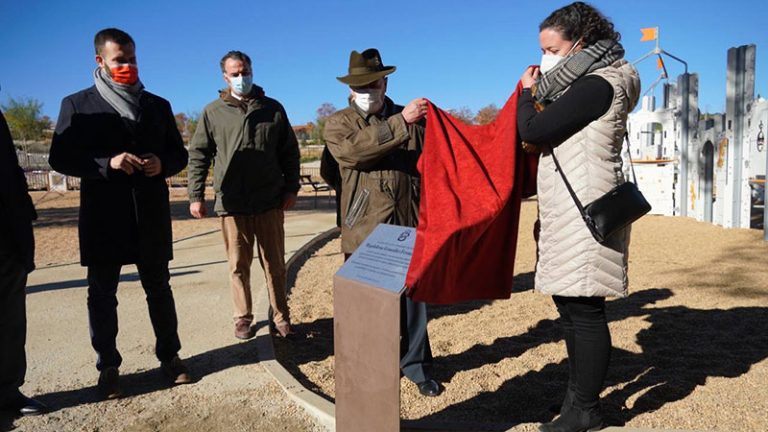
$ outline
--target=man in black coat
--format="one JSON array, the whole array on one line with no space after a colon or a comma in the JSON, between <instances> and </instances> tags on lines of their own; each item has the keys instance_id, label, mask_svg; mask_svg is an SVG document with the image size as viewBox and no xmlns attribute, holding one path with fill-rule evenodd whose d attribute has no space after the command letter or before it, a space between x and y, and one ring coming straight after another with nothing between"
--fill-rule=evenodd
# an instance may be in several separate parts
<instances>
[{"instance_id":1,"label":"man in black coat","mask_svg":"<svg viewBox=\"0 0 768 432\"><path fill-rule=\"evenodd\" d=\"M28 273L34 269L34 239L31 221L37 217L30 197L27 192L27 183L23 172L19 165L8 126L2 112L0 112L0 186L0 256L0 348L0 410L11 412L15 415L31 415L43 413L47 408L40 403L23 395L19 390L24 381L26 370L25 346L26 338L26 320L25 289Z\"/></svg>"},{"instance_id":2,"label":"man in black coat","mask_svg":"<svg viewBox=\"0 0 768 432\"><path fill-rule=\"evenodd\" d=\"M79 232L81 264L88 269L88 305L91 342L98 355L97 368L100 372L98 388L104 398L121 397L118 368L122 359L116 347L116 337L118 330L116 293L121 266L136 263L142 285L147 295L150 317L157 340L155 350L163 372L173 383L180 384L192 381L178 354L180 348L174 299L170 288L168 263L172 258L172 234L168 190L165 178L176 174L186 166L187 156L169 102L146 91L139 80L133 38L119 29L106 29L97 33L94 42L98 67L94 72L95 85L63 99L49 158L50 167L64 174L81 178Z\"/></svg>"}]
</instances>

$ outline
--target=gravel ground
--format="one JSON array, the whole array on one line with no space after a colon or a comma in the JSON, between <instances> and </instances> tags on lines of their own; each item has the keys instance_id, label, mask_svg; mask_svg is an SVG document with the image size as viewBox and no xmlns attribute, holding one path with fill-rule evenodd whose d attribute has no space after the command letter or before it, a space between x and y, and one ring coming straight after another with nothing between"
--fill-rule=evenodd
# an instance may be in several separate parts
<instances>
[{"instance_id":1,"label":"gravel ground","mask_svg":"<svg viewBox=\"0 0 768 432\"><path fill-rule=\"evenodd\" d=\"M614 349L603 401L609 424L666 429L738 431L768 431L768 339L765 334L768 317L768 244L762 241L762 230L730 230L684 218L646 216L633 226L630 260L630 297L608 302L608 314ZM534 430L534 424L552 419L547 407L562 400L567 372L565 349L556 319L558 315L549 297L532 292L535 248L531 233L536 211L535 201L523 202L514 294L509 300L429 307L429 328L437 379L446 385L444 394L436 398L421 398L414 384L402 379L401 414L403 419L519 425L512 430ZM298 271L290 300L294 324L306 338L299 344L277 343L278 358L305 386L332 400L334 395L332 321L332 276L343 262L338 239L317 250Z\"/></svg>"}]
</instances>

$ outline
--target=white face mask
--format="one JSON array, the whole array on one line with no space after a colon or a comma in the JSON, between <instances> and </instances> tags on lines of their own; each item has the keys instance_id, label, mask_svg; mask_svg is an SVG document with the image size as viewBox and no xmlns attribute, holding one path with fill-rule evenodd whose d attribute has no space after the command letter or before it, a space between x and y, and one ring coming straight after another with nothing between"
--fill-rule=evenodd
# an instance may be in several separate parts
<instances>
[{"instance_id":1,"label":"white face mask","mask_svg":"<svg viewBox=\"0 0 768 432\"><path fill-rule=\"evenodd\" d=\"M564 59L570 55L577 45L581 42L581 38L575 42L565 56L553 54L543 54L540 63L540 72L543 74L553 69Z\"/></svg>"},{"instance_id":2,"label":"white face mask","mask_svg":"<svg viewBox=\"0 0 768 432\"><path fill-rule=\"evenodd\" d=\"M363 92L359 92L352 91L355 103L359 109L367 114L376 113L380 111L384 104L384 93L383 89L368 89Z\"/></svg>"},{"instance_id":3,"label":"white face mask","mask_svg":"<svg viewBox=\"0 0 768 432\"><path fill-rule=\"evenodd\" d=\"M551 54L543 54L541 58L540 63L539 69L542 74L546 73L551 70L565 58L559 55Z\"/></svg>"}]
</instances>

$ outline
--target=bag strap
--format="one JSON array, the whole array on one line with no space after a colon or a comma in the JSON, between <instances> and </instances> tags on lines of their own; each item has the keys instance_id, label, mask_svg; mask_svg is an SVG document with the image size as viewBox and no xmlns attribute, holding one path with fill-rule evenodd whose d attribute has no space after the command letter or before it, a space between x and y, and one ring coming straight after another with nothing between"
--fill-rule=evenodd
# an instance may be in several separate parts
<instances>
[{"instance_id":1,"label":"bag strap","mask_svg":"<svg viewBox=\"0 0 768 432\"><path fill-rule=\"evenodd\" d=\"M586 217L583 206L574 191L570 183L567 179L555 155L554 149L551 145L547 145L556 167L562 178L570 194L583 217ZM637 185L637 180L631 155L630 142L628 133L625 132L624 137L627 143L627 148L630 165L635 185Z\"/></svg>"},{"instance_id":2,"label":"bag strap","mask_svg":"<svg viewBox=\"0 0 768 432\"><path fill-rule=\"evenodd\" d=\"M558 172L559 172L565 184L568 191L576 205L583 219L586 221L590 218L586 214L584 208L582 204L576 195L570 183L567 179L555 155L553 147L551 145L547 145L548 148L555 164Z\"/></svg>"},{"instance_id":3,"label":"bag strap","mask_svg":"<svg viewBox=\"0 0 768 432\"><path fill-rule=\"evenodd\" d=\"M634 165L632 159L630 145L630 141L628 132L625 132L624 137L626 141L627 145L627 153L629 158L630 166L632 172L633 178L633 182L637 185L638 185L636 175L634 168Z\"/></svg>"},{"instance_id":4,"label":"bag strap","mask_svg":"<svg viewBox=\"0 0 768 432\"><path fill-rule=\"evenodd\" d=\"M581 202L578 198L570 183L566 177L551 145L547 145L558 172L559 172L565 184L567 189L578 209L583 219L589 224L591 223L591 218L587 215ZM637 185L637 181L634 167L632 162L629 137L628 133L625 133L624 138L626 139L629 159L634 181L635 185Z\"/></svg>"}]
</instances>

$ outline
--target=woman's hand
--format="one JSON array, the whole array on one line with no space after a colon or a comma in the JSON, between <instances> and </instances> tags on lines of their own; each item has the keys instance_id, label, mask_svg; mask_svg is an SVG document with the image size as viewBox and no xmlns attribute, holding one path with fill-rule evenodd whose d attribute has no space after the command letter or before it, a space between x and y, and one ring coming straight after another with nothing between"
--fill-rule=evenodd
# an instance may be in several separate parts
<instances>
[{"instance_id":1,"label":"woman's hand","mask_svg":"<svg viewBox=\"0 0 768 432\"><path fill-rule=\"evenodd\" d=\"M522 84L523 88L530 88L537 80L540 74L539 66L532 66L527 68L521 77L520 80Z\"/></svg>"}]
</instances>

